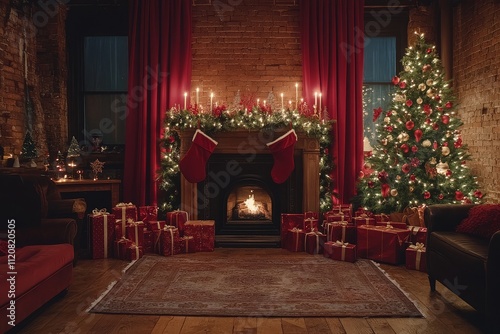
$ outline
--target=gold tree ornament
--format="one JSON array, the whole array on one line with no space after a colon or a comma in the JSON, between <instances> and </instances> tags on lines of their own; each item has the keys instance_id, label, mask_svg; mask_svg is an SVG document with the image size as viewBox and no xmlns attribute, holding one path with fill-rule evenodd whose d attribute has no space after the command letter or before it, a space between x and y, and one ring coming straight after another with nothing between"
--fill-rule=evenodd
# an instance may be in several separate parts
<instances>
[{"instance_id":1,"label":"gold tree ornament","mask_svg":"<svg viewBox=\"0 0 500 334\"><path fill-rule=\"evenodd\" d=\"M100 159L96 159L95 161L90 163L94 177L94 181L98 179L98 174L103 172L103 167L105 163L106 162L102 162L98 160Z\"/></svg>"}]
</instances>

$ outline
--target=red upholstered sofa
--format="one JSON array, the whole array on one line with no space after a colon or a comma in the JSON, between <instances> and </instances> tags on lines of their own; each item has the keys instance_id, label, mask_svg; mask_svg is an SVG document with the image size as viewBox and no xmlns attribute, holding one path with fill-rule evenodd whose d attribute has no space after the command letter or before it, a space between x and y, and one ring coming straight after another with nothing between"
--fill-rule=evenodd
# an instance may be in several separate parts
<instances>
[{"instance_id":1,"label":"red upholstered sofa","mask_svg":"<svg viewBox=\"0 0 500 334\"><path fill-rule=\"evenodd\" d=\"M44 178L24 177L13 175L0 175L0 234L0 292L0 333L10 330L13 324L18 325L32 313L53 298L67 289L72 279L73 261L75 256L74 251L74 242L77 231L77 225L75 219L70 217L74 208L80 208L86 203L77 202L73 204L68 202L56 204L47 200L46 185L51 181ZM51 218L50 211L55 211L58 218ZM65 216L64 208L69 209L66 213L67 218L59 218Z\"/></svg>"}]
</instances>

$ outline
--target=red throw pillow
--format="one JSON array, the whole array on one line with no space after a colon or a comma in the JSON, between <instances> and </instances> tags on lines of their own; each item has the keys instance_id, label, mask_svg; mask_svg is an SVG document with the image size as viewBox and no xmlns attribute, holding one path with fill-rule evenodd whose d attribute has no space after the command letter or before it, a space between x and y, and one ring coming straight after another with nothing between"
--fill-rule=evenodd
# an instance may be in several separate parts
<instances>
[{"instance_id":1,"label":"red throw pillow","mask_svg":"<svg viewBox=\"0 0 500 334\"><path fill-rule=\"evenodd\" d=\"M489 239L496 232L500 229L500 205L490 204L476 205L470 209L468 217L459 224L456 229L457 232L465 233Z\"/></svg>"}]
</instances>

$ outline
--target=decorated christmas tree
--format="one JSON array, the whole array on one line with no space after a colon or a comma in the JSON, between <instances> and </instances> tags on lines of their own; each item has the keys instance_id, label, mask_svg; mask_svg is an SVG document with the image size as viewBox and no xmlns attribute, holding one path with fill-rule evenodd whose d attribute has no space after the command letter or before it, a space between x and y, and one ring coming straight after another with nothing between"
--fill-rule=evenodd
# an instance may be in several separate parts
<instances>
[{"instance_id":1,"label":"decorated christmas tree","mask_svg":"<svg viewBox=\"0 0 500 334\"><path fill-rule=\"evenodd\" d=\"M478 189L478 183L468 168L466 163L470 158L467 147L463 144L459 127L463 124L457 116L451 89L445 80L442 66L434 46L429 45L425 42L424 35L420 35L415 46L408 48L402 62L404 70L392 80L395 87L392 102L388 110L375 109L373 118L376 123L376 133L377 143L371 153L366 154L365 163L358 184L358 200L360 205L372 211L385 213L398 212L409 206L454 203L481 203L482 194Z\"/></svg>"},{"instance_id":2,"label":"decorated christmas tree","mask_svg":"<svg viewBox=\"0 0 500 334\"><path fill-rule=\"evenodd\" d=\"M72 158L76 158L80 156L81 152L78 142L74 136L73 136L67 151L67 159Z\"/></svg>"},{"instance_id":3,"label":"decorated christmas tree","mask_svg":"<svg viewBox=\"0 0 500 334\"><path fill-rule=\"evenodd\" d=\"M31 131L27 131L23 143L22 147L21 156L24 159L28 160L35 159L37 156L37 150L36 145L31 135Z\"/></svg>"}]
</instances>

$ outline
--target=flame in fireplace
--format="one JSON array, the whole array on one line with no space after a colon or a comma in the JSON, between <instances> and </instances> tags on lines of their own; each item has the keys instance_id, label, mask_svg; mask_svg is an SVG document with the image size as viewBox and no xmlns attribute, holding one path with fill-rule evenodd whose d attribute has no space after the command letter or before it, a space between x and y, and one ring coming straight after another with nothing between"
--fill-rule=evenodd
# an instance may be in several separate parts
<instances>
[{"instance_id":1,"label":"flame in fireplace","mask_svg":"<svg viewBox=\"0 0 500 334\"><path fill-rule=\"evenodd\" d=\"M253 191L252 189L250 196L249 194L249 198L244 201L245 204L247 208L250 213L255 214L259 212L259 205L256 205L255 202Z\"/></svg>"}]
</instances>

